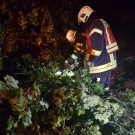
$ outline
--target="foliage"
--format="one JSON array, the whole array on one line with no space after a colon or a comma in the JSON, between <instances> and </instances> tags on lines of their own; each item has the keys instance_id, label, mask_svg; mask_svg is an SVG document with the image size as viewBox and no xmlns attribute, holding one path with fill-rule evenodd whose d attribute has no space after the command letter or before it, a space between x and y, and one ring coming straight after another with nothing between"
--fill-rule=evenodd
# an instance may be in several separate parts
<instances>
[{"instance_id":1,"label":"foliage","mask_svg":"<svg viewBox=\"0 0 135 135\"><path fill-rule=\"evenodd\" d=\"M3 40L2 30L3 32L3 27L0 23L0 71L1 71L3 67L2 62L2 58L1 47L1 43L2 45L4 38Z\"/></svg>"},{"instance_id":2,"label":"foliage","mask_svg":"<svg viewBox=\"0 0 135 135\"><path fill-rule=\"evenodd\" d=\"M134 126L133 122L134 114L134 96L130 90L128 91L128 95L124 95L124 100L118 97L118 93L110 93L106 98L102 89L101 85L97 83L93 83L90 77L88 72L84 69L76 70L71 74L64 70L61 74L56 74L59 70L58 65L49 65L45 67L41 67L34 64L30 70L36 69L34 72L27 72L29 76L33 76L33 84L31 87L21 88L18 85L19 82L12 77L7 75L8 76L4 77L5 81L1 81L0 86L2 93L1 98L8 100L12 107L12 110L15 115L10 115L8 122L7 132L13 132L15 128L21 125L26 128L23 129L25 133L30 125L41 132L48 132L53 133L54 131L58 134L61 132L66 135L74 134L73 135L79 134L78 135L84 134L90 135L101 135L103 130L106 125L109 125L113 128L112 133L127 133L134 132ZM14 97L11 96L11 92L6 93L11 90L13 94L15 92ZM14 122L13 126L10 125ZM47 130L49 125L49 131ZM130 103L130 106L127 105Z\"/></svg>"},{"instance_id":3,"label":"foliage","mask_svg":"<svg viewBox=\"0 0 135 135\"><path fill-rule=\"evenodd\" d=\"M79 7L83 2L62 0L59 5L56 1L51 1L41 2L34 0L32 2L24 0L25 1L9 0L8 2L5 0L1 0L0 3L1 18L0 41L0 87L0 115L4 117L5 120L0 132L2 134L16 134L18 135L23 134L36 135L40 134L51 135L98 135L135 134L134 113L135 108L134 104L135 94L130 88L125 91L120 91L116 89L113 89L107 93L103 90L101 84L92 82L90 75L87 70L80 67L73 70L72 72L65 68L63 64L66 57L70 55L70 49L71 47L66 41L62 40L66 32L70 28L76 28L73 19L76 13L68 14L75 10L74 6ZM0 118L0 122L3 123L3 118Z\"/></svg>"}]
</instances>

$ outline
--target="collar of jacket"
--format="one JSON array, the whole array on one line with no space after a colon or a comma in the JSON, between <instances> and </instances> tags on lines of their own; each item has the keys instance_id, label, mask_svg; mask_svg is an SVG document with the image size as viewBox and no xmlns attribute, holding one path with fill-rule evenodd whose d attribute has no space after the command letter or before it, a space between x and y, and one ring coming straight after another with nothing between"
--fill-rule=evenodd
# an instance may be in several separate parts
<instances>
[{"instance_id":1,"label":"collar of jacket","mask_svg":"<svg viewBox=\"0 0 135 135\"><path fill-rule=\"evenodd\" d=\"M99 16L95 10L90 16L87 22L84 24L83 29L85 31L89 29L89 27L93 21L94 20L102 18L100 17Z\"/></svg>"}]
</instances>

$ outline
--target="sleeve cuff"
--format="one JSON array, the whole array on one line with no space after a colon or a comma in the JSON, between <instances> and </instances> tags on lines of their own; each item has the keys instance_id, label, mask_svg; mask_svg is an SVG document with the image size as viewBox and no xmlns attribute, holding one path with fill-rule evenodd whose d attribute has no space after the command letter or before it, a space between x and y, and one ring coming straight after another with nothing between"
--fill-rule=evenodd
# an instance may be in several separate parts
<instances>
[{"instance_id":1,"label":"sleeve cuff","mask_svg":"<svg viewBox=\"0 0 135 135\"><path fill-rule=\"evenodd\" d=\"M69 61L65 60L65 63L68 64L68 62Z\"/></svg>"}]
</instances>

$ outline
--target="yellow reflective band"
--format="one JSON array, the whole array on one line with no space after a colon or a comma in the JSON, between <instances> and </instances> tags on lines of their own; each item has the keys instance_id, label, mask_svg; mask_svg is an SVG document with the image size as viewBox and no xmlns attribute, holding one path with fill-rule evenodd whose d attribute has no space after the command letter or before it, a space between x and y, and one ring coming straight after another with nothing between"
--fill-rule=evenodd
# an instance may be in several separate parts
<instances>
[{"instance_id":1,"label":"yellow reflective band","mask_svg":"<svg viewBox=\"0 0 135 135\"><path fill-rule=\"evenodd\" d=\"M116 46L112 48L107 50L108 53L112 52L119 49L118 46Z\"/></svg>"},{"instance_id":2,"label":"yellow reflective band","mask_svg":"<svg viewBox=\"0 0 135 135\"><path fill-rule=\"evenodd\" d=\"M104 64L100 66L95 66L94 68L95 70L99 70L104 68L109 67L115 64L116 64L116 59L115 61L107 63L108 64Z\"/></svg>"},{"instance_id":3,"label":"yellow reflective band","mask_svg":"<svg viewBox=\"0 0 135 135\"><path fill-rule=\"evenodd\" d=\"M117 46L117 43L115 42L106 46L106 49L109 49L115 46Z\"/></svg>"},{"instance_id":4,"label":"yellow reflective band","mask_svg":"<svg viewBox=\"0 0 135 135\"><path fill-rule=\"evenodd\" d=\"M78 51L82 50L78 47L76 47L76 50Z\"/></svg>"},{"instance_id":5,"label":"yellow reflective band","mask_svg":"<svg viewBox=\"0 0 135 135\"><path fill-rule=\"evenodd\" d=\"M100 78L97 78L97 82L100 82Z\"/></svg>"},{"instance_id":6,"label":"yellow reflective band","mask_svg":"<svg viewBox=\"0 0 135 135\"><path fill-rule=\"evenodd\" d=\"M82 48L83 44L79 43L77 43L76 46L81 46Z\"/></svg>"},{"instance_id":7,"label":"yellow reflective band","mask_svg":"<svg viewBox=\"0 0 135 135\"><path fill-rule=\"evenodd\" d=\"M94 33L96 32L97 33L101 34L101 36L103 32L100 30L96 28L95 28L90 32L90 36Z\"/></svg>"},{"instance_id":8,"label":"yellow reflective band","mask_svg":"<svg viewBox=\"0 0 135 135\"><path fill-rule=\"evenodd\" d=\"M106 30L106 34L108 41L109 45L106 46L107 52L109 53L113 53L111 52L115 51L119 49L117 43L118 42L111 43L111 41L108 31L107 27L109 27L109 26L106 22L105 20L101 19L100 20L103 24L106 29L104 30Z\"/></svg>"},{"instance_id":9,"label":"yellow reflective band","mask_svg":"<svg viewBox=\"0 0 135 135\"><path fill-rule=\"evenodd\" d=\"M86 54L85 58L87 62L89 60L90 54Z\"/></svg>"},{"instance_id":10,"label":"yellow reflective band","mask_svg":"<svg viewBox=\"0 0 135 135\"><path fill-rule=\"evenodd\" d=\"M113 62L114 60L114 56L112 52L110 55L109 53L110 59L110 61Z\"/></svg>"},{"instance_id":11,"label":"yellow reflective band","mask_svg":"<svg viewBox=\"0 0 135 135\"><path fill-rule=\"evenodd\" d=\"M79 58L75 55L73 54L72 53L71 58L75 59Z\"/></svg>"},{"instance_id":12,"label":"yellow reflective band","mask_svg":"<svg viewBox=\"0 0 135 135\"><path fill-rule=\"evenodd\" d=\"M107 71L113 69L117 66L116 61L117 60L114 61L100 66L93 67L89 67L89 72L92 73L98 73Z\"/></svg>"},{"instance_id":13,"label":"yellow reflective band","mask_svg":"<svg viewBox=\"0 0 135 135\"><path fill-rule=\"evenodd\" d=\"M106 31L106 33L109 44L111 44L111 42L107 28L105 29ZM105 20L101 19L100 20L106 28L107 27L109 26L106 22Z\"/></svg>"},{"instance_id":14,"label":"yellow reflective band","mask_svg":"<svg viewBox=\"0 0 135 135\"><path fill-rule=\"evenodd\" d=\"M96 56L100 56L100 55L102 51L93 50L92 48L91 53L92 55Z\"/></svg>"},{"instance_id":15,"label":"yellow reflective band","mask_svg":"<svg viewBox=\"0 0 135 135\"><path fill-rule=\"evenodd\" d=\"M100 19L100 20L106 28L107 27L109 26L107 22L103 19Z\"/></svg>"},{"instance_id":16,"label":"yellow reflective band","mask_svg":"<svg viewBox=\"0 0 135 135\"><path fill-rule=\"evenodd\" d=\"M109 90L109 87L106 87L105 89L106 91Z\"/></svg>"},{"instance_id":17,"label":"yellow reflective band","mask_svg":"<svg viewBox=\"0 0 135 135\"><path fill-rule=\"evenodd\" d=\"M82 45L84 44L78 43L77 42L75 50L78 51L84 52L82 51L85 51L80 48L80 47L84 46Z\"/></svg>"}]
</instances>

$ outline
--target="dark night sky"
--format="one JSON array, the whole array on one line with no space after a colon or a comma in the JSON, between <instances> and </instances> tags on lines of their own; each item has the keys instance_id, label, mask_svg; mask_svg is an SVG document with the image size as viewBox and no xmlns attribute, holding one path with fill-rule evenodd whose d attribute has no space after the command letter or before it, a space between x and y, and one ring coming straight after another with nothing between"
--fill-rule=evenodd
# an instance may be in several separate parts
<instances>
[{"instance_id":1,"label":"dark night sky","mask_svg":"<svg viewBox=\"0 0 135 135\"><path fill-rule=\"evenodd\" d=\"M112 28L117 39L119 44L121 44L121 50L124 51L128 51L134 55L135 45L135 0L95 0L95 3L93 7L97 9L95 10L102 15L105 20L109 23Z\"/></svg>"},{"instance_id":2,"label":"dark night sky","mask_svg":"<svg viewBox=\"0 0 135 135\"><path fill-rule=\"evenodd\" d=\"M134 5L135 1L133 0L95 0L94 4L98 6L98 7L103 9L107 11L107 10L114 11L121 11L119 10L123 11L121 10L125 11L129 11L130 10L135 11Z\"/></svg>"},{"instance_id":3,"label":"dark night sky","mask_svg":"<svg viewBox=\"0 0 135 135\"><path fill-rule=\"evenodd\" d=\"M102 16L103 16L104 20L105 18L107 22L108 20L111 26L116 25L114 26L124 27L121 25L135 24L135 0L84 0L84 5L88 5L90 6L95 10ZM94 4L90 5L90 1L93 1L93 3ZM134 28L135 26L135 25L133 26Z\"/></svg>"},{"instance_id":4,"label":"dark night sky","mask_svg":"<svg viewBox=\"0 0 135 135\"><path fill-rule=\"evenodd\" d=\"M117 18L123 18L123 16L126 16L128 14L131 18L135 19L135 7L134 0L96 0L94 7L95 7L98 12L100 12L106 16L106 17L111 19L111 16L114 17L115 20L115 16Z\"/></svg>"}]
</instances>

